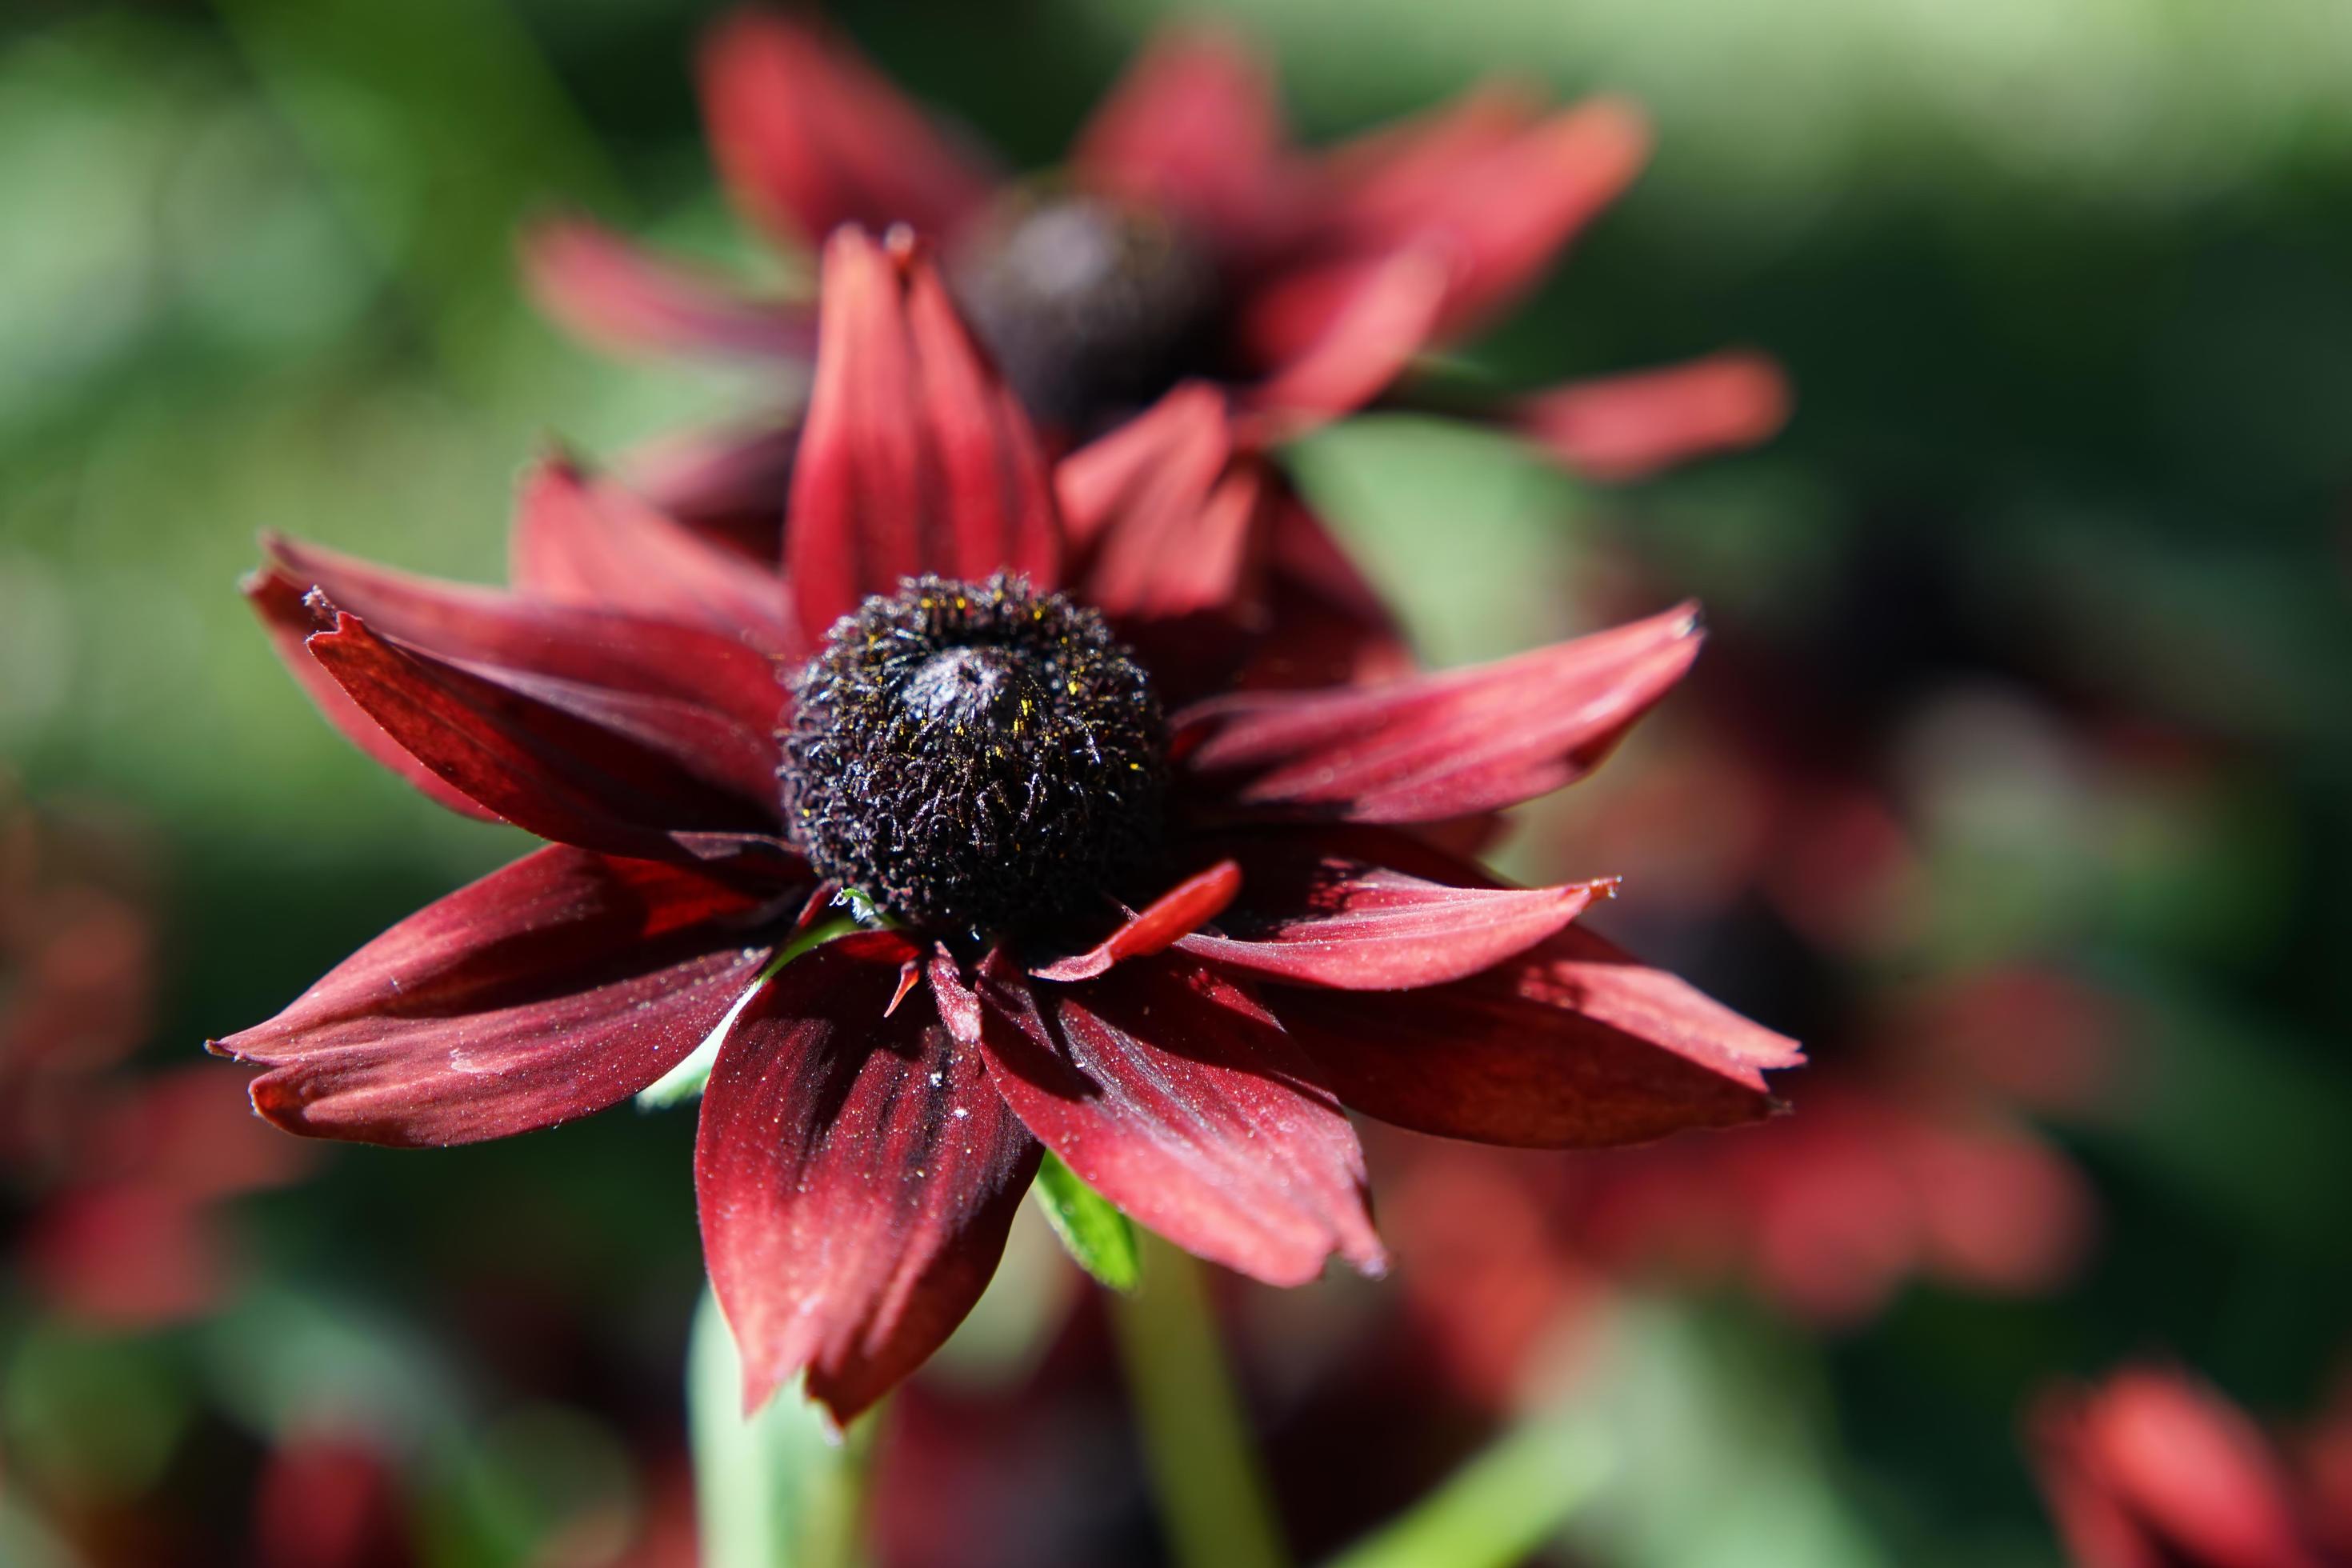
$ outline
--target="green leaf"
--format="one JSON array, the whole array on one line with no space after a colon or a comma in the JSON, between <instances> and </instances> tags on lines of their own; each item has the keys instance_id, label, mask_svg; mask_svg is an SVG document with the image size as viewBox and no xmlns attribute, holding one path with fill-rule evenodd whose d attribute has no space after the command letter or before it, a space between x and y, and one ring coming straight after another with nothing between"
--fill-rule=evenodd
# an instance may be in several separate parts
<instances>
[{"instance_id":1,"label":"green leaf","mask_svg":"<svg viewBox=\"0 0 2352 1568\"><path fill-rule=\"evenodd\" d=\"M1032 1192L1072 1259L1101 1284L1120 1292L1133 1292L1140 1277L1135 1229L1126 1215L1084 1183L1051 1152L1045 1154Z\"/></svg>"},{"instance_id":2,"label":"green leaf","mask_svg":"<svg viewBox=\"0 0 2352 1568\"><path fill-rule=\"evenodd\" d=\"M790 963L822 944L866 927L854 915L844 915L814 923L790 941L764 968L716 1028L688 1056L635 1097L640 1110L666 1110L700 1095L704 1090L729 1027L739 1010Z\"/></svg>"},{"instance_id":3,"label":"green leaf","mask_svg":"<svg viewBox=\"0 0 2352 1568\"><path fill-rule=\"evenodd\" d=\"M706 1290L694 1321L688 1359L688 1388L702 1562L709 1568L853 1568L865 1560L858 1539L867 1455L877 1421L870 1414L844 1435L834 1430L822 1407L806 1399L798 1379L748 1417L743 1412L740 1364L737 1347L714 1295Z\"/></svg>"}]
</instances>

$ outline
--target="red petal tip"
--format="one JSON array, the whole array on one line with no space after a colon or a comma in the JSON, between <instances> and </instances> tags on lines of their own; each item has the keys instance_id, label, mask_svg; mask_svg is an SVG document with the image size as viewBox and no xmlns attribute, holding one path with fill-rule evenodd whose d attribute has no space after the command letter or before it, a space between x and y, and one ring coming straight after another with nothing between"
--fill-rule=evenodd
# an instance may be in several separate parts
<instances>
[{"instance_id":1,"label":"red petal tip","mask_svg":"<svg viewBox=\"0 0 2352 1568\"><path fill-rule=\"evenodd\" d=\"M893 1016L921 977L921 967L918 960L909 958L902 963L896 989L882 1016L887 1018Z\"/></svg>"}]
</instances>

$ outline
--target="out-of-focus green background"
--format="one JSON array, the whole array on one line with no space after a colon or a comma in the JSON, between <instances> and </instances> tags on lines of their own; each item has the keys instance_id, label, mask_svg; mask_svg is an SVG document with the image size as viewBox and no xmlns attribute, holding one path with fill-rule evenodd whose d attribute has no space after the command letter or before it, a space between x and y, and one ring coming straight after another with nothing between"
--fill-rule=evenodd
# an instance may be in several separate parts
<instances>
[{"instance_id":1,"label":"out-of-focus green background","mask_svg":"<svg viewBox=\"0 0 2352 1568\"><path fill-rule=\"evenodd\" d=\"M1426 103L1492 70L1638 96L1657 121L1657 161L1524 315L1472 357L1515 382L1630 368L1746 342L1780 357L1798 390L1795 422L1769 448L1626 489L1579 485L1485 437L1390 416L1355 421L1295 453L1295 468L1443 663L1494 655L1588 624L1595 581L1705 597L1722 629L1713 658L1799 648L1732 716L1802 748L1824 702L1864 730L1846 764L1895 795L1924 858L1916 937L1851 972L1727 925L1677 954L1763 1020L1804 1034L1836 987L2027 962L2094 985L2120 1018L2109 1094L2049 1131L2098 1194L2098 1236L2068 1282L2025 1300L1913 1283L1869 1321L1824 1331L1733 1283L1633 1298L1616 1376L1588 1397L1631 1457L1561 1561L1683 1565L2055 1563L2017 1437L2019 1412L2045 1381L2150 1351L2186 1358L2266 1417L2309 1415L2352 1339L2352 11L2332 0L1276 0L1232 10L1275 53L1300 132L1327 137ZM159 888L160 1005L142 1065L182 1064L204 1038L257 1020L397 915L515 852L516 836L444 816L338 741L291 688L234 592L258 529L280 529L423 571L495 577L512 479L551 436L594 451L760 399L748 378L593 359L529 312L509 265L519 219L571 202L685 251L774 274L716 199L688 68L708 7L646 0L226 0L216 5L17 3L0 22L0 760L34 801L129 815ZM219 1563L251 1551L257 1479L310 1423L373 1443L410 1544L435 1563L646 1563L681 1461L677 1366L698 1280L688 1167L692 1116L619 1113L510 1144L425 1155L344 1150L223 1217L241 1263L207 1312L140 1332L75 1320L15 1277L0 1303L0 1559ZM1046 163L1160 9L1099 0L835 6L841 23L900 81L1023 164ZM1018 1464L950 1457L977 1495L968 1551L1023 1497L1064 1527L963 1561L1153 1562L1156 1543L1100 1368ZM969 1415L1088 1351L1051 1304L1067 1285L1034 1237L938 1381ZM1267 1395L1296 1535L1320 1549L1408 1500L1342 1504ZM1268 1349L1355 1334L1393 1284L1242 1303ZM1378 1440L1418 1451L1429 1435L1404 1416ZM937 1443L987 1441L940 1416Z\"/></svg>"}]
</instances>

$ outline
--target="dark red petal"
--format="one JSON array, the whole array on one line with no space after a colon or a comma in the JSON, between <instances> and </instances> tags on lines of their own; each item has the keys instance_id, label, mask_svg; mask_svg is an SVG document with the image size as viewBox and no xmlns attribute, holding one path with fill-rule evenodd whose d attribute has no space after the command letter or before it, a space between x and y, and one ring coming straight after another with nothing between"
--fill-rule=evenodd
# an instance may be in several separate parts
<instances>
[{"instance_id":1,"label":"dark red petal","mask_svg":"<svg viewBox=\"0 0 2352 1568\"><path fill-rule=\"evenodd\" d=\"M559 457L541 462L525 481L510 541L511 579L518 591L559 604L617 610L698 626L778 656L792 650L783 584L776 570L756 564L684 527L615 484L593 480Z\"/></svg>"},{"instance_id":2,"label":"dark red petal","mask_svg":"<svg viewBox=\"0 0 2352 1568\"><path fill-rule=\"evenodd\" d=\"M765 958L762 904L753 894L692 869L554 847L541 850L431 905L366 944L271 1021L215 1043L215 1051L271 1068L251 1086L258 1113L291 1131L382 1143L428 1145L479 1141L541 1128L611 1106L646 1087L698 1045L744 992Z\"/></svg>"},{"instance_id":3,"label":"dark red petal","mask_svg":"<svg viewBox=\"0 0 2352 1568\"><path fill-rule=\"evenodd\" d=\"M1293 689L1390 681L1412 673L1417 664L1402 632L1380 595L1318 518L1286 487L1275 495L1267 534L1269 630L1234 683L1246 689Z\"/></svg>"},{"instance_id":4,"label":"dark red petal","mask_svg":"<svg viewBox=\"0 0 2352 1568\"><path fill-rule=\"evenodd\" d=\"M1418 861L1435 858L1435 852L1393 834L1319 835L1309 833L1234 842L1242 899L1221 921L1221 934L1194 930L1175 944L1196 956L1281 983L1361 990L1396 990L1436 985L1479 973L1558 932L1612 885L1604 882L1528 889L1496 887L1480 876L1462 886L1415 875L1376 858L1391 839Z\"/></svg>"},{"instance_id":5,"label":"dark red petal","mask_svg":"<svg viewBox=\"0 0 2352 1568\"><path fill-rule=\"evenodd\" d=\"M723 21L709 34L700 53L700 81L708 133L722 178L740 212L785 241L823 242L838 225L856 223L877 230L902 222L945 236L990 193L993 175L964 148L952 144L845 43L797 18L744 9Z\"/></svg>"},{"instance_id":6,"label":"dark red petal","mask_svg":"<svg viewBox=\"0 0 2352 1568\"><path fill-rule=\"evenodd\" d=\"M1131 915L1108 937L1091 950L1030 971L1037 977L1069 983L1100 974L1120 961L1159 953L1222 912L1240 892L1242 879L1238 864L1227 858L1185 879L1138 914Z\"/></svg>"},{"instance_id":7,"label":"dark red petal","mask_svg":"<svg viewBox=\"0 0 2352 1568\"><path fill-rule=\"evenodd\" d=\"M1775 435L1788 419L1790 396L1786 378L1773 362L1760 355L1734 351L1662 369L1573 383L1525 399L1514 409L1513 423L1563 464L1591 478L1614 481L1637 479L1695 457L1753 446Z\"/></svg>"},{"instance_id":8,"label":"dark red petal","mask_svg":"<svg viewBox=\"0 0 2352 1568\"><path fill-rule=\"evenodd\" d=\"M978 1045L998 1089L1024 1123L1087 1183L1135 1219L1194 1253L1273 1284L1292 1285L1313 1279L1335 1250L1371 1273L1385 1265L1365 1204L1363 1156L1352 1129L1276 1021L1232 982L1176 953L1123 963L1100 977L1070 986L1032 984L997 955L982 970Z\"/></svg>"},{"instance_id":9,"label":"dark red petal","mask_svg":"<svg viewBox=\"0 0 2352 1568\"><path fill-rule=\"evenodd\" d=\"M622 350L705 353L771 359L805 360L814 349L814 313L804 304L753 299L699 271L649 255L631 241L587 219L566 217L540 222L526 230L519 246L525 280L540 308L563 325L590 342Z\"/></svg>"},{"instance_id":10,"label":"dark red petal","mask_svg":"<svg viewBox=\"0 0 2352 1568\"><path fill-rule=\"evenodd\" d=\"M716 636L699 627L603 610L549 604L480 586L440 582L391 570L275 535L263 542L273 564L295 584L320 588L335 607L359 616L383 637L452 662L693 705L738 724L753 743L771 747L782 702L774 661L735 638Z\"/></svg>"},{"instance_id":11,"label":"dark red petal","mask_svg":"<svg viewBox=\"0 0 2352 1568\"><path fill-rule=\"evenodd\" d=\"M1205 490L1182 498L1168 488L1152 498L1156 503L1130 513L1107 532L1089 573L1085 596L1118 623L1171 622L1232 613L1244 590L1253 541L1271 479L1264 461L1246 458L1223 468Z\"/></svg>"},{"instance_id":12,"label":"dark red petal","mask_svg":"<svg viewBox=\"0 0 2352 1568\"><path fill-rule=\"evenodd\" d=\"M1224 394L1209 383L1183 382L1140 414L1062 458L1052 476L1074 557L1097 550L1104 535L1115 529L1138 526L1136 516L1198 500L1224 468L1235 447Z\"/></svg>"},{"instance_id":13,"label":"dark red petal","mask_svg":"<svg viewBox=\"0 0 2352 1568\"><path fill-rule=\"evenodd\" d=\"M785 503L801 433L798 418L749 427L691 431L657 439L624 458L618 474L623 484L650 505L705 538L772 571L782 560Z\"/></svg>"},{"instance_id":14,"label":"dark red petal","mask_svg":"<svg viewBox=\"0 0 2352 1568\"><path fill-rule=\"evenodd\" d=\"M1429 822L1519 803L1582 776L1687 668L1700 645L1695 609L1686 605L1650 619L1486 665L1360 688L1322 692L1246 692L1200 704L1175 717L1171 728L1179 770L1203 811L1261 818L1325 817L1366 822Z\"/></svg>"},{"instance_id":15,"label":"dark red petal","mask_svg":"<svg viewBox=\"0 0 2352 1568\"><path fill-rule=\"evenodd\" d=\"M1166 29L1130 68L1081 133L1070 159L1073 173L1085 185L1142 204L1172 208L1231 255L1248 255L1265 244L1271 228L1283 224L1285 132L1273 84L1263 63L1231 33L1194 24Z\"/></svg>"},{"instance_id":16,"label":"dark red petal","mask_svg":"<svg viewBox=\"0 0 2352 1568\"><path fill-rule=\"evenodd\" d=\"M1498 107L1485 107L1434 126L1438 155L1415 155L1400 141L1387 143L1391 157L1360 180L1331 220L1360 250L1435 243L1445 247L1454 263L1441 332L1456 337L1486 321L1536 282L1569 240L1627 186L1647 159L1651 138L1645 116L1627 100L1602 98L1587 101L1497 142L1492 132L1504 119ZM1352 164L1343 155L1331 168L1344 179Z\"/></svg>"},{"instance_id":17,"label":"dark red petal","mask_svg":"<svg viewBox=\"0 0 2352 1568\"><path fill-rule=\"evenodd\" d=\"M517 677L493 678L383 639L355 616L339 614L333 630L310 637L308 652L393 740L439 777L502 819L556 842L640 857L716 856L730 846L758 853L759 835L774 827L773 806L745 798L743 773L757 777L757 758L738 745L740 732L704 710L665 700ZM697 762L722 764L701 773L688 765ZM772 840L764 852L772 859L782 848Z\"/></svg>"},{"instance_id":18,"label":"dark red petal","mask_svg":"<svg viewBox=\"0 0 2352 1568\"><path fill-rule=\"evenodd\" d=\"M929 1355L964 1317L992 1273L1015 1209L1034 1172L1040 1152L995 1092L974 1053L960 1050L922 997L886 1017L898 970L820 948L788 965L730 1028L704 1096L695 1166L706 1258L715 1290L742 1353L748 1410L805 1366L809 1389L842 1423L866 1409Z\"/></svg>"},{"instance_id":19,"label":"dark red petal","mask_svg":"<svg viewBox=\"0 0 2352 1568\"><path fill-rule=\"evenodd\" d=\"M1772 1109L1762 1073L1800 1064L1796 1044L1737 1015L1667 973L1643 965L1599 938L1571 927L1532 950L1465 980L1423 990L1380 994L1281 988L1268 998L1344 1104L1413 1131L1511 1146L1578 1149L1642 1142L1685 1128L1727 1126L1762 1118Z\"/></svg>"},{"instance_id":20,"label":"dark red petal","mask_svg":"<svg viewBox=\"0 0 2352 1568\"><path fill-rule=\"evenodd\" d=\"M822 289L824 321L816 378L793 479L785 557L801 626L815 637L872 594L895 592L903 579L927 572L979 580L998 570L1024 573L1040 590L1056 586L1060 529L1037 440L1018 404L962 329L930 262L907 248L887 249L860 231L844 228L826 246Z\"/></svg>"},{"instance_id":21,"label":"dark red petal","mask_svg":"<svg viewBox=\"0 0 2352 1568\"><path fill-rule=\"evenodd\" d=\"M1286 438L1370 402L1394 381L1434 336L1449 302L1454 268L1444 249L1434 244L1408 244L1370 258L1317 266L1271 279L1254 292L1242 315L1244 351L1255 363L1274 366L1270 377L1248 392L1251 405L1275 416L1266 432L1268 438Z\"/></svg>"},{"instance_id":22,"label":"dark red petal","mask_svg":"<svg viewBox=\"0 0 2352 1568\"><path fill-rule=\"evenodd\" d=\"M1144 413L1062 461L1055 477L1079 559L1071 569L1082 596L1106 611L1120 636L1151 670L1163 701L1177 702L1226 689L1266 619L1260 588L1269 496L1281 489L1280 477L1260 453L1236 448L1223 394L1198 383L1180 386Z\"/></svg>"},{"instance_id":23,"label":"dark red petal","mask_svg":"<svg viewBox=\"0 0 2352 1568\"><path fill-rule=\"evenodd\" d=\"M320 627L320 616L306 602L307 587L266 568L248 574L240 586L255 608L281 659L326 718L372 760L392 771L442 806L481 820L498 820L497 814L449 784L385 731L306 650L305 640Z\"/></svg>"}]
</instances>

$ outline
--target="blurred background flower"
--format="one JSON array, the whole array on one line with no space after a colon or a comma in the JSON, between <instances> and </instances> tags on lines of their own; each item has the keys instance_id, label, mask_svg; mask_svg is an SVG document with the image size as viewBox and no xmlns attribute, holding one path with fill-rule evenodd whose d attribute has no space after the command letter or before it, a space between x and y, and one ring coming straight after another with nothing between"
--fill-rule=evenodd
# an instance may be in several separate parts
<instances>
[{"instance_id":1,"label":"blurred background flower","mask_svg":"<svg viewBox=\"0 0 2352 1568\"><path fill-rule=\"evenodd\" d=\"M1560 101L1619 92L1643 105L1655 159L1502 332L1461 346L1461 374L1524 389L1756 345L1798 389L1795 419L1771 445L1628 488L1563 476L1497 436L1389 410L1335 425L1280 454L1301 492L1366 561L1433 662L1490 658L1695 593L1716 627L1693 680L1604 771L1498 850L1525 878L1626 877L1598 925L1812 1048L1796 1114L1742 1137L1590 1160L1374 1142L1392 1280L1222 1296L1293 1547L1335 1552L1481 1454L1496 1496L1586 1501L1485 1559L1631 1564L2104 1564L2043 1500L2045 1390L2162 1354L2251 1416L2307 1529L2344 1516L2337 1366L2352 1304L2350 952L2352 635L2352 32L2336 8L2286 0L2054 6L1263 0L1229 12L1269 50L1302 142L1320 144L1434 104L1498 69ZM45 1563L691 1562L678 1356L698 1289L687 1119L611 1114L552 1136L434 1156L338 1149L305 1169L198 1089L197 1041L267 1013L408 909L513 855L513 835L436 813L305 713L229 590L265 526L455 577L496 577L512 480L549 433L600 457L681 425L757 419L777 389L757 371L601 363L549 331L522 299L511 246L527 216L568 205L730 277L795 281L735 226L711 179L690 65L715 7L680 3L33 0L0 37L0 752L35 811L9 806L0 1146L9 1226L0 1294L0 1562ZM902 1401L876 1460L888 1563L1161 1562L1103 1315L1028 1216L993 1291ZM1014 8L841 2L832 21L881 71L1017 168L1050 164L1169 7L1026 0Z\"/></svg>"}]
</instances>

